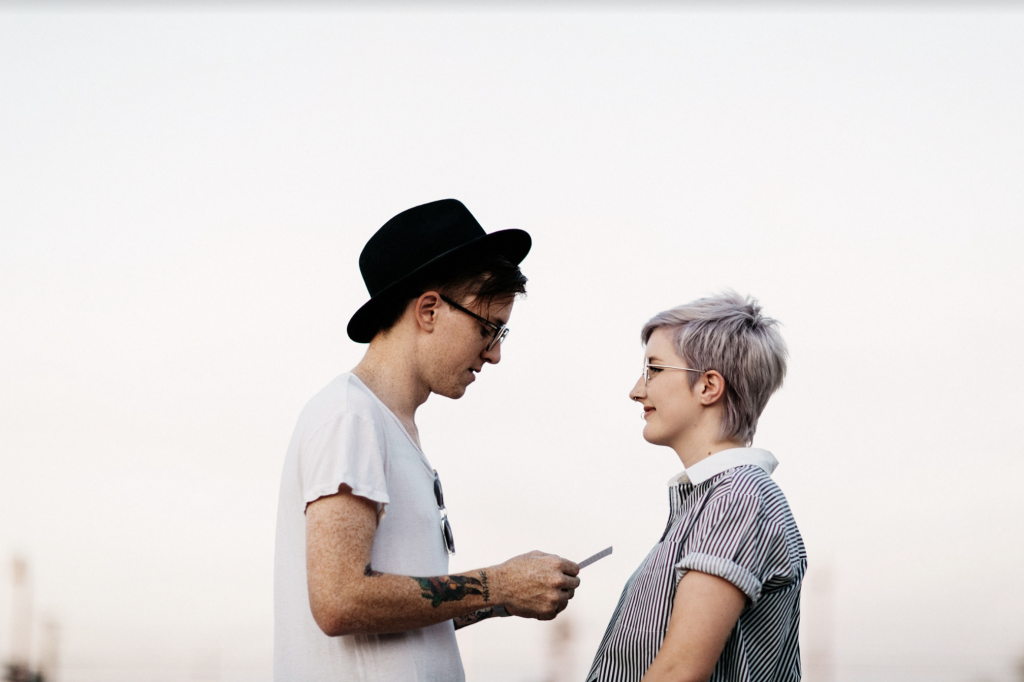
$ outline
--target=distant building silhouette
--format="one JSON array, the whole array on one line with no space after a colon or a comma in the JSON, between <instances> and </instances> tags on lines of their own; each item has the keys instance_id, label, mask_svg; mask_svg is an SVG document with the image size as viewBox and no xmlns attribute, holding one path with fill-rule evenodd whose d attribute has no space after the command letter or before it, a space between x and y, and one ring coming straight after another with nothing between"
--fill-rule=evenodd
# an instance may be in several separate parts
<instances>
[{"instance_id":1,"label":"distant building silhouette","mask_svg":"<svg viewBox=\"0 0 1024 682\"><path fill-rule=\"evenodd\" d=\"M11 569L12 588L11 611L11 644L9 665L13 668L28 668L31 654L31 630L32 614L31 589L27 560L17 556L12 559Z\"/></svg>"},{"instance_id":2,"label":"distant building silhouette","mask_svg":"<svg viewBox=\"0 0 1024 682\"><path fill-rule=\"evenodd\" d=\"M57 624L51 620L44 623L40 651L39 668L33 669L31 660L32 648L33 610L31 582L27 560L15 556L12 561L11 640L10 660L3 666L3 681L8 682L54 682L56 675L58 658L57 649Z\"/></svg>"}]
</instances>

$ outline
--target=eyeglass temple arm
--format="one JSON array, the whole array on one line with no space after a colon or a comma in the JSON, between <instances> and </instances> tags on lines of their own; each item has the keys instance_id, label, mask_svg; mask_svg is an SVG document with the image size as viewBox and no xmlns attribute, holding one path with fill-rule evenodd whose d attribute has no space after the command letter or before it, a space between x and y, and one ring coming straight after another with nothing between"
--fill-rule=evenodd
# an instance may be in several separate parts
<instances>
[{"instance_id":1,"label":"eyeglass temple arm","mask_svg":"<svg viewBox=\"0 0 1024 682\"><path fill-rule=\"evenodd\" d=\"M691 371L701 373L705 372L707 370L702 370L691 368L678 367L661 365L647 363L644 366L645 372L648 367L659 369L669 369Z\"/></svg>"},{"instance_id":2,"label":"eyeglass temple arm","mask_svg":"<svg viewBox=\"0 0 1024 682\"><path fill-rule=\"evenodd\" d=\"M441 297L446 303L467 314L489 327L496 332L500 331L506 327L506 325L499 325L471 311L448 298L442 295Z\"/></svg>"}]
</instances>

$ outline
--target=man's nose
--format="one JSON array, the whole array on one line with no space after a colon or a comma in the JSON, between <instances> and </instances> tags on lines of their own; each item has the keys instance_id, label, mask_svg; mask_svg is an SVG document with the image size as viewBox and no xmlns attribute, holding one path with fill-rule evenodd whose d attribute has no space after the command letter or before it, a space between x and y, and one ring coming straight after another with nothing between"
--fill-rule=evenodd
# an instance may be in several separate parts
<instances>
[{"instance_id":1,"label":"man's nose","mask_svg":"<svg viewBox=\"0 0 1024 682\"><path fill-rule=\"evenodd\" d=\"M489 350L485 350L481 355L485 362L496 364L501 360L501 348L502 344L498 342Z\"/></svg>"}]
</instances>

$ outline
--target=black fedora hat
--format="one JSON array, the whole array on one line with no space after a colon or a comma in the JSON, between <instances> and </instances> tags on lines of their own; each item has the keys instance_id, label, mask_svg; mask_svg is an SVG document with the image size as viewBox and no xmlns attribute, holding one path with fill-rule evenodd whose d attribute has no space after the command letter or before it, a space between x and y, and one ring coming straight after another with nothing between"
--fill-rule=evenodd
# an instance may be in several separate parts
<instances>
[{"instance_id":1,"label":"black fedora hat","mask_svg":"<svg viewBox=\"0 0 1024 682\"><path fill-rule=\"evenodd\" d=\"M411 208L393 217L372 236L360 254L359 267L371 299L350 318L347 329L350 339L360 343L369 343L384 323L380 316L403 298L415 295L417 286L465 259L487 254L497 254L518 265L531 249L531 238L527 232L515 228L487 234L460 200L444 199Z\"/></svg>"}]
</instances>

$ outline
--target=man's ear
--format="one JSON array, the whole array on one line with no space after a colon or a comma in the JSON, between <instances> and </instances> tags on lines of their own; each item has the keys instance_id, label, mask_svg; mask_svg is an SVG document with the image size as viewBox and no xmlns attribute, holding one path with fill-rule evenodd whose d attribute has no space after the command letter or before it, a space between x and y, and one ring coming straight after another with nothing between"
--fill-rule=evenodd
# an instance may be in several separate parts
<instances>
[{"instance_id":1,"label":"man's ear","mask_svg":"<svg viewBox=\"0 0 1024 682\"><path fill-rule=\"evenodd\" d=\"M709 406L714 404L723 398L726 386L724 377L716 370L707 370L701 377L698 383L699 396L702 405Z\"/></svg>"},{"instance_id":2,"label":"man's ear","mask_svg":"<svg viewBox=\"0 0 1024 682\"><path fill-rule=\"evenodd\" d=\"M437 320L440 307L443 302L438 292L434 291L429 291L420 295L413 303L413 315L417 325L421 330L430 333L434 330Z\"/></svg>"}]
</instances>

